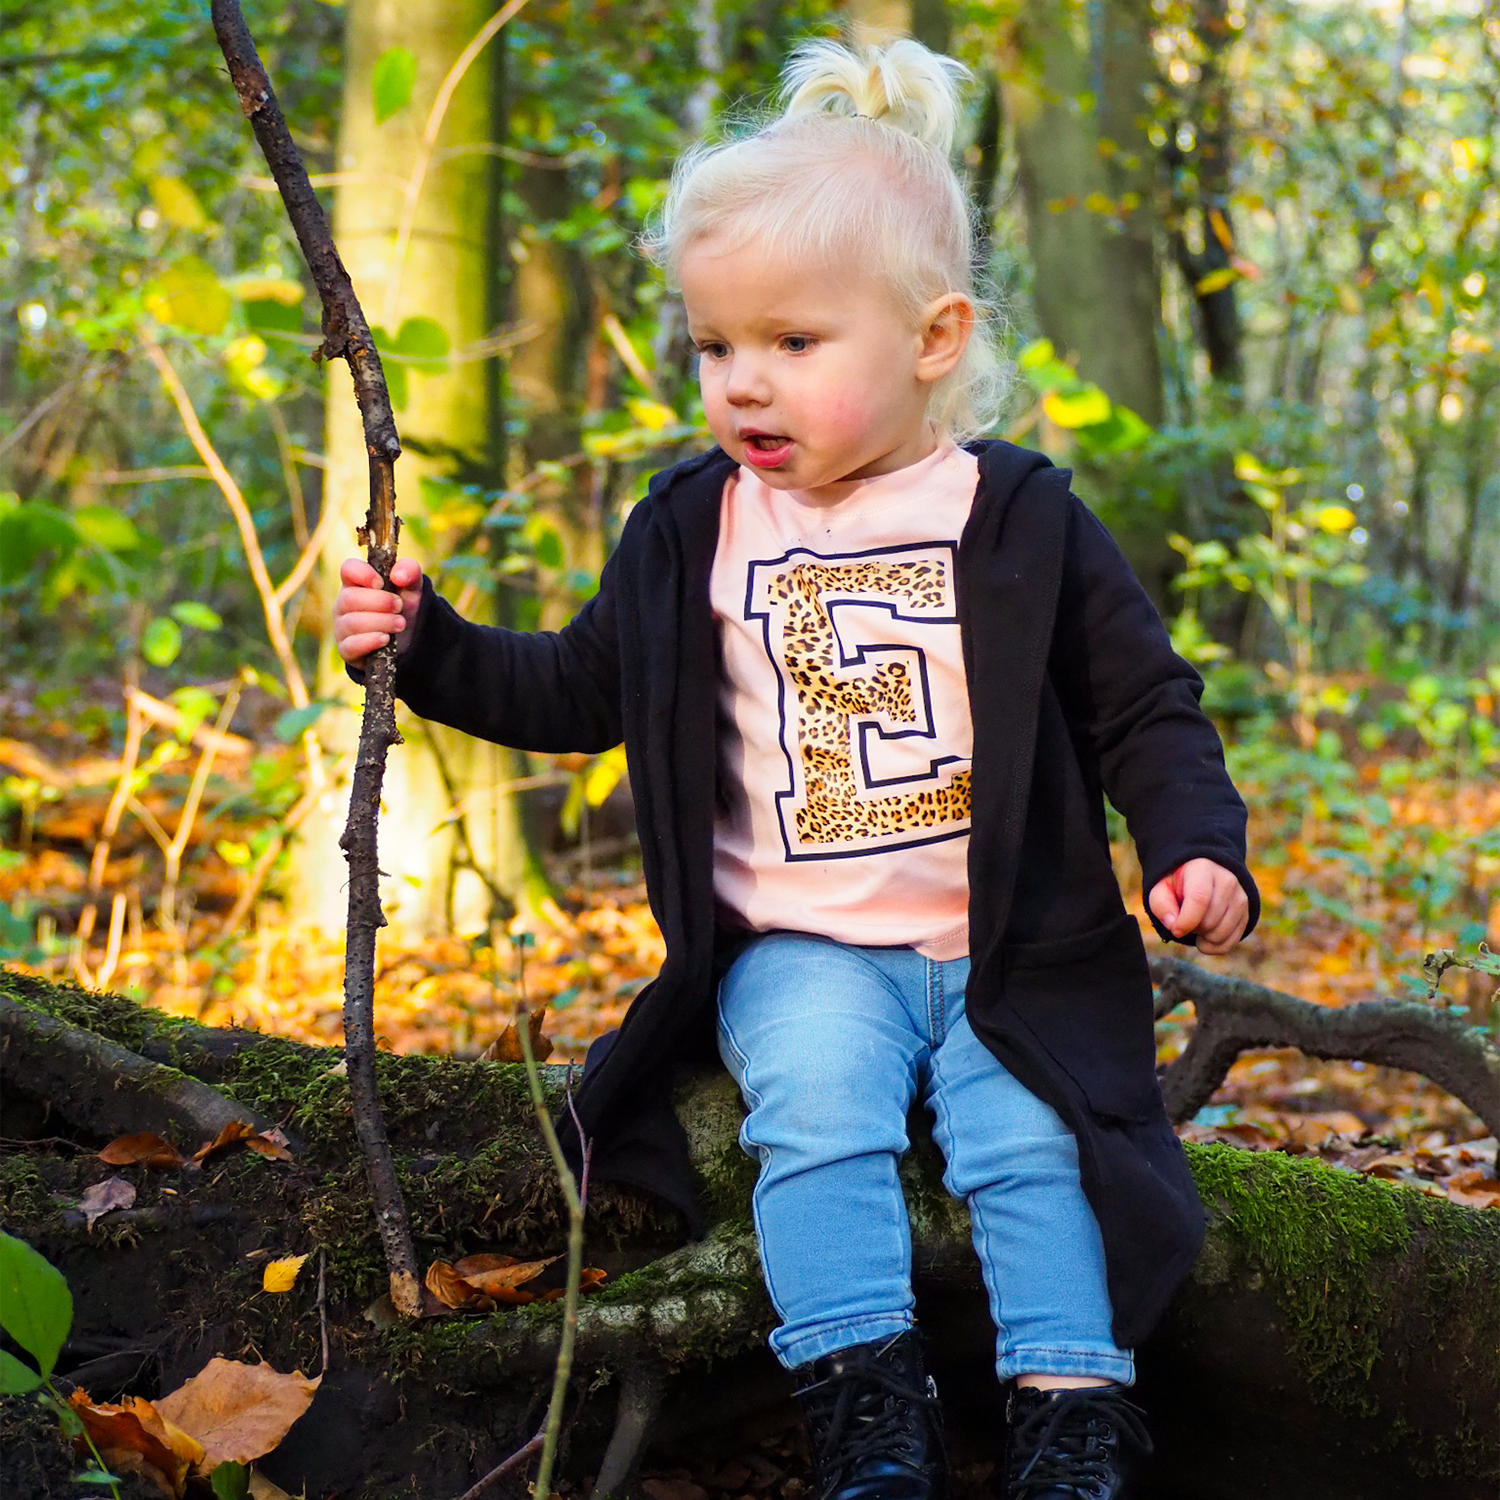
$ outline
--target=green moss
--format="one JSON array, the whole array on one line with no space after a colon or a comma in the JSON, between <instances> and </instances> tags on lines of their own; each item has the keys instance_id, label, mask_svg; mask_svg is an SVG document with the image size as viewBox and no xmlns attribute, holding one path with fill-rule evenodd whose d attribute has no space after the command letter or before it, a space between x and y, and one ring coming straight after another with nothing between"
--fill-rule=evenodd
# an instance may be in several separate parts
<instances>
[{"instance_id":1,"label":"green moss","mask_svg":"<svg viewBox=\"0 0 1500 1500\"><path fill-rule=\"evenodd\" d=\"M1390 1338L1409 1353L1413 1339L1445 1337L1436 1319L1403 1316L1414 1309L1463 1309L1474 1357L1488 1366L1475 1385L1500 1380L1500 1312L1492 1295L1473 1297L1472 1279L1500 1267L1500 1215L1475 1213L1426 1194L1278 1153L1253 1153L1220 1144L1187 1147L1198 1188L1216 1221L1194 1279L1210 1285L1232 1276L1261 1276L1285 1318L1295 1352L1310 1382L1337 1407L1371 1414L1377 1407L1367 1383Z\"/></svg>"},{"instance_id":2,"label":"green moss","mask_svg":"<svg viewBox=\"0 0 1500 1500\"><path fill-rule=\"evenodd\" d=\"M26 1155L0 1155L0 1222L9 1227L42 1223L60 1210L48 1185L37 1170L33 1160Z\"/></svg>"}]
</instances>

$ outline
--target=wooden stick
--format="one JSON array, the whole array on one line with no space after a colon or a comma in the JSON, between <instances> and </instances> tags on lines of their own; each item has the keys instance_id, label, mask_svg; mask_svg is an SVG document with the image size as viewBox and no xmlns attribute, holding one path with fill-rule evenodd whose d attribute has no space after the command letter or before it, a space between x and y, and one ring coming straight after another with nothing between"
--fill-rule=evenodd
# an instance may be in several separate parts
<instances>
[{"instance_id":1,"label":"wooden stick","mask_svg":"<svg viewBox=\"0 0 1500 1500\"><path fill-rule=\"evenodd\" d=\"M401 450L380 360L363 311L236 0L211 0L212 23L238 96L277 184L321 301L323 341L314 359L344 358L349 363L369 457L370 499L365 525L359 532L369 563L387 583L395 559L400 526L395 507L394 463ZM379 899L377 839L379 801L388 749L400 741L394 714L395 640L366 659L366 694L348 821L340 842L349 863L349 899L344 1008L345 1053L355 1129L365 1161L388 1268L392 1303L400 1314L415 1319L421 1312L420 1283L407 1215L379 1105L375 1065L373 998L376 933L385 922Z\"/></svg>"}]
</instances>

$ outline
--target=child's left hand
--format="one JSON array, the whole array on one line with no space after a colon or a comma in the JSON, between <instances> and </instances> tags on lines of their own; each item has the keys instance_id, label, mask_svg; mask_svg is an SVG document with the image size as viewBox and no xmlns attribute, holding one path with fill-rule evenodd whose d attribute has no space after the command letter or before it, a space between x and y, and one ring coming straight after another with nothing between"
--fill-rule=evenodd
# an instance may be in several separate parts
<instances>
[{"instance_id":1,"label":"child's left hand","mask_svg":"<svg viewBox=\"0 0 1500 1500\"><path fill-rule=\"evenodd\" d=\"M1249 900L1237 877L1207 858L1196 858L1185 863L1154 886L1149 895L1149 909L1178 940L1196 932L1198 952L1218 957L1230 951L1243 935L1249 916Z\"/></svg>"}]
</instances>

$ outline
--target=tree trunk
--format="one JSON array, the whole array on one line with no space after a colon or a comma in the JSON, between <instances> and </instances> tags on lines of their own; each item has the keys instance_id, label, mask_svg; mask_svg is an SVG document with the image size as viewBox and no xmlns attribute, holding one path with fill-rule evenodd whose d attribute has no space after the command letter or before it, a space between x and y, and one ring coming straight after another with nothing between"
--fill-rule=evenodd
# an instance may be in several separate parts
<instances>
[{"instance_id":1,"label":"tree trunk","mask_svg":"<svg viewBox=\"0 0 1500 1500\"><path fill-rule=\"evenodd\" d=\"M320 1324L312 1275L281 1298L259 1294L265 1257L297 1253L326 1257L332 1372L308 1416L261 1468L287 1490L368 1499L457 1494L533 1432L561 1325L555 1305L392 1327L374 1299L385 1277L333 1051L186 1025L119 999L0 974L12 1005L134 1052L143 1067L171 1065L262 1118L288 1118L300 1141L296 1166L227 1155L197 1174L106 1168L88 1155L47 1144L63 1132L96 1149L102 1133L79 1113L85 1102L6 1048L1 1190L5 1223L65 1270L79 1313L59 1370L99 1398L170 1390L220 1351L254 1350L280 1369L317 1367ZM1140 1387L1159 1445L1153 1500L1475 1500L1493 1493L1500 1368L1500 1216L1282 1155L1208 1145L1188 1152L1209 1215L1209 1244L1158 1333L1139 1353ZM579 1412L564 1468L573 1478L600 1473L617 1399L588 1393L606 1367L624 1386L607 1472L620 1494L642 1443L718 1437L750 1414L787 1401L788 1382L763 1349L772 1322L747 1217L755 1169L736 1144L742 1109L729 1079L717 1074L690 1082L677 1095L711 1228L705 1240L683 1244L673 1215L654 1202L599 1183L591 1193L588 1260L611 1276L581 1307L575 1389ZM556 1253L565 1235L564 1210L518 1067L383 1055L379 1061L391 1135L423 1262L487 1250L529 1257ZM941 1188L941 1160L914 1118L914 1148L901 1169L913 1230L919 1307L960 1454L994 1454L1001 1396L991 1377L992 1338L964 1209ZM137 1206L85 1230L71 1204L109 1171L122 1171L138 1185ZM564 1069L550 1068L547 1085L560 1105ZM122 1074L120 1110L138 1096ZM195 1147L189 1120L174 1144Z\"/></svg>"},{"instance_id":2,"label":"tree trunk","mask_svg":"<svg viewBox=\"0 0 1500 1500\"><path fill-rule=\"evenodd\" d=\"M1038 321L1061 355L1076 358L1079 373L1155 426L1162 418L1162 383L1157 343L1159 284L1154 248L1152 151L1145 135L1146 87L1154 79L1148 7L1140 0L1108 0L1087 12L1100 18L1094 35L1076 24L1084 12L1034 0L1021 9L1007 48L1010 55L1002 71L1007 116L1014 122Z\"/></svg>"},{"instance_id":3,"label":"tree trunk","mask_svg":"<svg viewBox=\"0 0 1500 1500\"><path fill-rule=\"evenodd\" d=\"M491 334L494 174L481 147L493 140L493 52L482 53L453 94L424 183L403 264L394 266L406 184L422 158L421 140L434 99L451 65L495 9L487 0L445 0L415 9L396 0L350 0L346 18L344 90L334 222L334 236L369 316L391 339L409 317L430 318L443 328L452 350L460 351ZM386 912L394 928L417 936L447 929L481 932L496 905L535 910L547 886L528 848L514 797L500 789L526 773L518 758L435 726L402 724L408 742L391 754L383 798L381 848ZM486 361L469 359L428 374L406 365L407 401L398 414L405 452L396 470L400 508L410 518L424 515L423 479L497 477L492 471L496 401ZM367 466L359 417L344 367L333 364L327 372L325 503L339 507L349 521L331 539L321 565L330 598L365 505ZM331 930L343 924L344 869L337 843L349 790L344 786L308 818L295 851L293 911L299 921ZM372 77L378 58L399 46L417 58L410 103L381 124L375 120ZM319 692L349 704L359 697L331 650L320 665ZM348 709L332 709L319 724L335 753L352 745L358 721ZM442 532L424 549L410 526L401 537L402 552L430 566L442 556Z\"/></svg>"}]
</instances>

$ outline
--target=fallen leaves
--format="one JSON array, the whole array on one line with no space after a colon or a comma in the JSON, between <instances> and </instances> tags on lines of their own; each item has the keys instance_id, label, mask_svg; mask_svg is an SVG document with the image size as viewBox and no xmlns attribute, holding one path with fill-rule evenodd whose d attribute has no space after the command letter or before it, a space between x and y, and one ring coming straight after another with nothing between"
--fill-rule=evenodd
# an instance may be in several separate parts
<instances>
[{"instance_id":1,"label":"fallen leaves","mask_svg":"<svg viewBox=\"0 0 1500 1500\"><path fill-rule=\"evenodd\" d=\"M196 1376L156 1404L163 1417L196 1437L205 1452L201 1467L210 1470L219 1463L247 1463L272 1451L310 1406L322 1377L308 1378L299 1371L281 1374L264 1361L254 1366L216 1357Z\"/></svg>"},{"instance_id":2,"label":"fallen leaves","mask_svg":"<svg viewBox=\"0 0 1500 1500\"><path fill-rule=\"evenodd\" d=\"M114 1473L141 1475L173 1500L181 1500L190 1469L204 1459L205 1448L196 1439L164 1417L156 1405L139 1397L129 1397L119 1404L93 1404L82 1390L73 1392L69 1406L81 1422L107 1468Z\"/></svg>"},{"instance_id":3,"label":"fallen leaves","mask_svg":"<svg viewBox=\"0 0 1500 1500\"><path fill-rule=\"evenodd\" d=\"M225 1125L215 1139L201 1147L190 1159L195 1163L201 1163L211 1156L232 1146L241 1144L260 1155L271 1159L288 1162L293 1160L285 1135L276 1128L261 1133L246 1121L232 1120Z\"/></svg>"},{"instance_id":4,"label":"fallen leaves","mask_svg":"<svg viewBox=\"0 0 1500 1500\"><path fill-rule=\"evenodd\" d=\"M131 1396L118 1403L95 1403L81 1390L73 1392L69 1404L110 1472L142 1475L170 1500L182 1500L190 1476L209 1478L220 1464L243 1465L272 1451L307 1409L322 1380L295 1372L285 1375L263 1362L253 1366L215 1357L204 1370L169 1395L155 1402Z\"/></svg>"},{"instance_id":5,"label":"fallen leaves","mask_svg":"<svg viewBox=\"0 0 1500 1500\"><path fill-rule=\"evenodd\" d=\"M481 1055L482 1060L506 1063L523 1063L525 1059L520 1034L515 1022L511 1022ZM543 1026L547 1012L544 1006L528 1012L528 1030L533 1058L538 1064L550 1057L554 1049L552 1041L543 1034Z\"/></svg>"},{"instance_id":6,"label":"fallen leaves","mask_svg":"<svg viewBox=\"0 0 1500 1500\"><path fill-rule=\"evenodd\" d=\"M452 1263L435 1260L426 1272L425 1285L436 1305L434 1310L489 1312L499 1305L517 1306L560 1299L565 1295L565 1288L556 1286L540 1292L528 1290L526 1284L534 1280L562 1257L556 1256L536 1261L524 1261L499 1254L477 1254ZM606 1274L601 1268L582 1268L580 1276L580 1293L596 1290L606 1280Z\"/></svg>"},{"instance_id":7,"label":"fallen leaves","mask_svg":"<svg viewBox=\"0 0 1500 1500\"><path fill-rule=\"evenodd\" d=\"M292 1289L302 1266L309 1257L305 1254L286 1257L269 1262L265 1267L263 1273L263 1291L270 1293L286 1293Z\"/></svg>"},{"instance_id":8,"label":"fallen leaves","mask_svg":"<svg viewBox=\"0 0 1500 1500\"><path fill-rule=\"evenodd\" d=\"M136 1199L136 1190L133 1184L118 1176L113 1176L88 1188L79 1200L79 1208L84 1213L86 1229L91 1231L94 1224L99 1218L113 1211L132 1207Z\"/></svg>"},{"instance_id":9,"label":"fallen leaves","mask_svg":"<svg viewBox=\"0 0 1500 1500\"><path fill-rule=\"evenodd\" d=\"M170 1142L153 1132L141 1132L114 1139L97 1154L99 1160L112 1165L139 1165L159 1169L174 1169L183 1166L185 1159Z\"/></svg>"}]
</instances>

